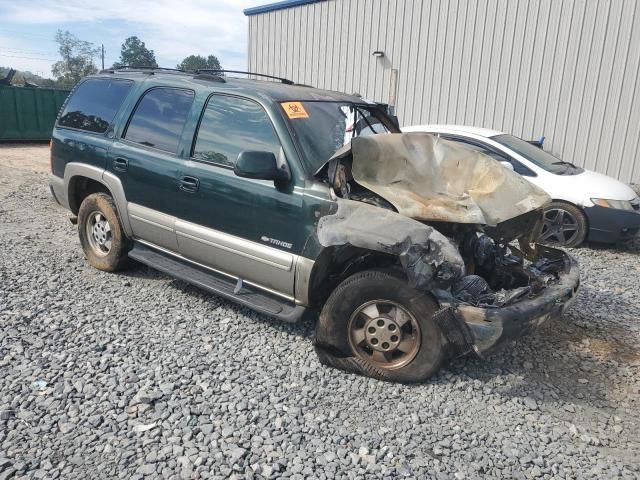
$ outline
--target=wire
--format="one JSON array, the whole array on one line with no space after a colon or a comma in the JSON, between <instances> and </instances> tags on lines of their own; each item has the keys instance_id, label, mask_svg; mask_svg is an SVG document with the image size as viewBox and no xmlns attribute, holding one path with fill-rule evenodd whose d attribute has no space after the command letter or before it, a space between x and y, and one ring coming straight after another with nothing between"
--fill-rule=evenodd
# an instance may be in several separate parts
<instances>
[{"instance_id":1,"label":"wire","mask_svg":"<svg viewBox=\"0 0 640 480\"><path fill-rule=\"evenodd\" d=\"M0 54L0 56L5 57L23 59L37 60L41 60L56 61L61 59L45 58L32 57L20 56L14 55Z\"/></svg>"},{"instance_id":2,"label":"wire","mask_svg":"<svg viewBox=\"0 0 640 480\"><path fill-rule=\"evenodd\" d=\"M8 33L12 36L21 36L29 38L47 39L50 43L55 43L54 37L53 35L49 35L28 33L18 29L12 29L11 27L7 27L3 26L2 31Z\"/></svg>"},{"instance_id":3,"label":"wire","mask_svg":"<svg viewBox=\"0 0 640 480\"><path fill-rule=\"evenodd\" d=\"M50 55L54 52L49 51L49 52L36 51L30 50L19 49L4 47L0 47L2 50L7 51L13 53L22 53L38 55Z\"/></svg>"}]
</instances>

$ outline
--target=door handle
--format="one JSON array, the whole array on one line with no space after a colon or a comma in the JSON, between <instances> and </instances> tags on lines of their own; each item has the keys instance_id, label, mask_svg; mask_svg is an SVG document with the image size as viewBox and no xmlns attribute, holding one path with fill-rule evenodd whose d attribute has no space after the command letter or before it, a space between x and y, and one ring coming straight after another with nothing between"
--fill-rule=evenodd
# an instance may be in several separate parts
<instances>
[{"instance_id":1,"label":"door handle","mask_svg":"<svg viewBox=\"0 0 640 480\"><path fill-rule=\"evenodd\" d=\"M124 158L117 158L113 160L113 166L114 170L121 171L123 172L127 170L128 166L128 160Z\"/></svg>"},{"instance_id":2,"label":"door handle","mask_svg":"<svg viewBox=\"0 0 640 480\"><path fill-rule=\"evenodd\" d=\"M183 176L180 180L179 187L181 190L189 193L193 193L198 191L199 185L199 179L195 177L189 176Z\"/></svg>"}]
</instances>

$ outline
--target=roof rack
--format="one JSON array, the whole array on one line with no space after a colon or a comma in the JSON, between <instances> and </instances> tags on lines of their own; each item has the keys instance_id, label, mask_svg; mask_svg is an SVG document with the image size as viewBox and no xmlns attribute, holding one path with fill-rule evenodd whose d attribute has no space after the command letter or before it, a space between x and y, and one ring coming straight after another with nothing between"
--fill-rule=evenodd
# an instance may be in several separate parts
<instances>
[{"instance_id":1,"label":"roof rack","mask_svg":"<svg viewBox=\"0 0 640 480\"><path fill-rule=\"evenodd\" d=\"M250 75L267 78L280 81L284 84L290 85L294 85L294 82L286 78L253 72L235 70L217 69L203 69L187 70L171 68L146 66L142 66L120 65L120 66L104 69L99 72L102 73L113 73L117 71L140 71L152 74L157 71L162 72L200 76L204 75L211 76L219 76L215 74L233 73L238 74ZM218 77L223 81L222 76Z\"/></svg>"},{"instance_id":2,"label":"roof rack","mask_svg":"<svg viewBox=\"0 0 640 480\"><path fill-rule=\"evenodd\" d=\"M111 73L122 70L133 71L139 70L148 72L152 73L155 71L172 72L189 74L187 73L194 73L185 70L179 69L161 67L145 66L119 65L121 66L104 69L99 72L102 73Z\"/></svg>"},{"instance_id":3,"label":"roof rack","mask_svg":"<svg viewBox=\"0 0 640 480\"><path fill-rule=\"evenodd\" d=\"M195 73L232 73L250 75L278 80L284 84L290 85L294 85L294 82L288 79L280 77L264 74L252 72L234 70L216 69L198 69Z\"/></svg>"}]
</instances>

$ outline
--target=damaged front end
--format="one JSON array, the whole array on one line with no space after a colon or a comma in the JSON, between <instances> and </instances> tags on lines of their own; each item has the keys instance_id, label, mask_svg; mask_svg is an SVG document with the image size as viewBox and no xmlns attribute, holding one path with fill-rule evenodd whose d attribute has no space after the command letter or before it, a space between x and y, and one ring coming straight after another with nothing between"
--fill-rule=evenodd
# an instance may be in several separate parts
<instances>
[{"instance_id":1,"label":"damaged front end","mask_svg":"<svg viewBox=\"0 0 640 480\"><path fill-rule=\"evenodd\" d=\"M455 353L462 354L472 351L481 354L492 350L507 340L525 335L547 320L558 317L574 302L579 285L579 272L577 264L571 257L561 250L536 244L531 248L518 248L513 245L501 244L484 233L466 238L462 248L467 268L466 274L451 285L449 289L433 290L441 308L436 319ZM531 245L520 240L520 244Z\"/></svg>"},{"instance_id":2,"label":"damaged front end","mask_svg":"<svg viewBox=\"0 0 640 480\"><path fill-rule=\"evenodd\" d=\"M491 350L508 339L526 334L546 320L560 315L574 300L579 284L579 274L576 262L563 251L533 243L542 226L542 208L550 199L546 194L491 158L425 134L399 134L354 138L351 147L340 150L321 173L337 195L337 211L320 218L317 229L318 242L325 247L348 245L393 255L406 275L410 287L432 293L441 308L434 317L444 334L454 355L473 351L480 354Z\"/></svg>"}]
</instances>

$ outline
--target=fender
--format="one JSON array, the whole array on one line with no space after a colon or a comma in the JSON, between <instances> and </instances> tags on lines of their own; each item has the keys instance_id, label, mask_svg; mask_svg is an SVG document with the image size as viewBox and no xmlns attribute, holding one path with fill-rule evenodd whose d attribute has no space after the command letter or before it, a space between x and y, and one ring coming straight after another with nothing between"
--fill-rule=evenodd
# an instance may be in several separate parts
<instances>
[{"instance_id":1,"label":"fender","mask_svg":"<svg viewBox=\"0 0 640 480\"><path fill-rule=\"evenodd\" d=\"M71 162L66 165L64 173L64 190L66 197L63 201L68 205L73 182L76 177L85 177L93 180L105 185L113 197L124 232L128 237L132 237L132 231L129 219L126 196L120 179L112 173L98 167L76 162Z\"/></svg>"},{"instance_id":2,"label":"fender","mask_svg":"<svg viewBox=\"0 0 640 480\"><path fill-rule=\"evenodd\" d=\"M337 212L320 218L317 229L318 242L324 247L339 245L347 245L397 256L409 280L409 286L421 290L445 289L465 274L465 264L457 248L443 235L432 227L393 211L351 200L339 199Z\"/></svg>"}]
</instances>

